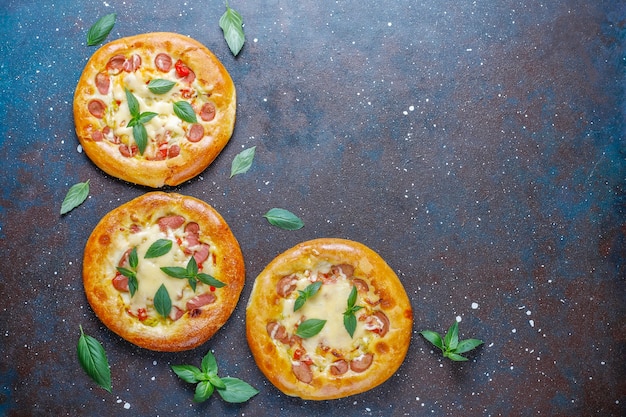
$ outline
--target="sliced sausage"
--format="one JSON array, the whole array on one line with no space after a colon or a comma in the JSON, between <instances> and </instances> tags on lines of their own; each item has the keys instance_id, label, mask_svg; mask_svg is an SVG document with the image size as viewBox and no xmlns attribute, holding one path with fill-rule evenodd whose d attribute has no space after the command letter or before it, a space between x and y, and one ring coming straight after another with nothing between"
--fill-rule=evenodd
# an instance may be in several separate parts
<instances>
[{"instance_id":1,"label":"sliced sausage","mask_svg":"<svg viewBox=\"0 0 626 417\"><path fill-rule=\"evenodd\" d=\"M88 111L95 117L99 119L102 119L104 115L106 107L105 103L102 100L98 99L93 99L89 101L88 106Z\"/></svg>"},{"instance_id":2,"label":"sliced sausage","mask_svg":"<svg viewBox=\"0 0 626 417\"><path fill-rule=\"evenodd\" d=\"M187 134L187 139L191 142L196 143L194 142L199 142L204 136L204 130L203 126L197 123L195 123L191 125Z\"/></svg>"},{"instance_id":3,"label":"sliced sausage","mask_svg":"<svg viewBox=\"0 0 626 417\"><path fill-rule=\"evenodd\" d=\"M169 317L174 321L176 321L181 318L184 314L185 312L176 306L172 306Z\"/></svg>"},{"instance_id":4,"label":"sliced sausage","mask_svg":"<svg viewBox=\"0 0 626 417\"><path fill-rule=\"evenodd\" d=\"M107 95L109 91L110 85L110 78L108 74L103 72L98 72L100 73L96 74L95 80L95 84L99 93L103 95Z\"/></svg>"},{"instance_id":5,"label":"sliced sausage","mask_svg":"<svg viewBox=\"0 0 626 417\"><path fill-rule=\"evenodd\" d=\"M115 277L112 279L112 283L115 289L122 292L129 292L128 279L127 277L119 273L117 273Z\"/></svg>"},{"instance_id":6,"label":"sliced sausage","mask_svg":"<svg viewBox=\"0 0 626 417\"><path fill-rule=\"evenodd\" d=\"M125 62L126 62L126 57L123 55L114 55L108 62L106 66L107 70L111 71L114 73L118 73L123 70Z\"/></svg>"},{"instance_id":7,"label":"sliced sausage","mask_svg":"<svg viewBox=\"0 0 626 417\"><path fill-rule=\"evenodd\" d=\"M193 255L197 264L197 265L201 265L208 258L210 251L210 247L208 244L202 243L199 248L195 251Z\"/></svg>"},{"instance_id":8,"label":"sliced sausage","mask_svg":"<svg viewBox=\"0 0 626 417\"><path fill-rule=\"evenodd\" d=\"M388 318L384 312L380 311L376 311L376 312L368 317L367 316L365 328L378 334L382 337L386 335L389 330L390 322Z\"/></svg>"},{"instance_id":9,"label":"sliced sausage","mask_svg":"<svg viewBox=\"0 0 626 417\"><path fill-rule=\"evenodd\" d=\"M343 273L346 276L347 280L351 278L354 272L354 268L352 265L346 264L341 264L339 265L335 265L331 267L331 272L335 275L339 275L339 273Z\"/></svg>"},{"instance_id":10,"label":"sliced sausage","mask_svg":"<svg viewBox=\"0 0 626 417\"><path fill-rule=\"evenodd\" d=\"M167 154L168 158L173 158L179 155L180 153L180 149L179 145L174 144L168 149L168 153Z\"/></svg>"},{"instance_id":11,"label":"sliced sausage","mask_svg":"<svg viewBox=\"0 0 626 417\"><path fill-rule=\"evenodd\" d=\"M206 102L202 107L200 111L200 116L204 121L208 122L213 120L215 116L216 112L216 110L215 105L211 102Z\"/></svg>"},{"instance_id":12,"label":"sliced sausage","mask_svg":"<svg viewBox=\"0 0 626 417\"><path fill-rule=\"evenodd\" d=\"M176 229L182 226L185 222L185 218L179 215L172 215L170 216L165 216L158 219L157 222L161 231L166 233L168 229Z\"/></svg>"},{"instance_id":13,"label":"sliced sausage","mask_svg":"<svg viewBox=\"0 0 626 417\"><path fill-rule=\"evenodd\" d=\"M357 291L359 292L366 293L369 291L369 287L367 283L363 280L358 278L355 278L352 280L354 285L357 287Z\"/></svg>"},{"instance_id":14,"label":"sliced sausage","mask_svg":"<svg viewBox=\"0 0 626 417\"><path fill-rule=\"evenodd\" d=\"M165 53L159 53L155 58L155 65L159 71L166 73L169 72L172 66L172 60L171 56Z\"/></svg>"},{"instance_id":15,"label":"sliced sausage","mask_svg":"<svg viewBox=\"0 0 626 417\"><path fill-rule=\"evenodd\" d=\"M189 310L197 309L206 305L214 303L216 301L216 297L213 293L207 292L194 297L187 302L185 307Z\"/></svg>"},{"instance_id":16,"label":"sliced sausage","mask_svg":"<svg viewBox=\"0 0 626 417\"><path fill-rule=\"evenodd\" d=\"M292 362L292 370L297 379L302 382L308 384L312 381L313 377L312 371L309 365L299 361L295 362Z\"/></svg>"},{"instance_id":17,"label":"sliced sausage","mask_svg":"<svg viewBox=\"0 0 626 417\"><path fill-rule=\"evenodd\" d=\"M284 298L288 297L290 293L296 289L296 284L297 280L296 276L292 274L284 277L279 280L276 287L276 290L279 296Z\"/></svg>"},{"instance_id":18,"label":"sliced sausage","mask_svg":"<svg viewBox=\"0 0 626 417\"><path fill-rule=\"evenodd\" d=\"M349 369L349 365L347 361L342 359L341 359L332 363L330 369L331 374L337 376L345 374L348 370Z\"/></svg>"},{"instance_id":19,"label":"sliced sausage","mask_svg":"<svg viewBox=\"0 0 626 417\"><path fill-rule=\"evenodd\" d=\"M288 344L290 340L288 333L286 332L286 328L282 325L276 322L271 322L267 324L266 329L270 337L283 343Z\"/></svg>"},{"instance_id":20,"label":"sliced sausage","mask_svg":"<svg viewBox=\"0 0 626 417\"><path fill-rule=\"evenodd\" d=\"M353 371L358 373L363 372L368 369L371 365L373 360L373 354L367 353L356 358L350 361L350 369Z\"/></svg>"}]
</instances>

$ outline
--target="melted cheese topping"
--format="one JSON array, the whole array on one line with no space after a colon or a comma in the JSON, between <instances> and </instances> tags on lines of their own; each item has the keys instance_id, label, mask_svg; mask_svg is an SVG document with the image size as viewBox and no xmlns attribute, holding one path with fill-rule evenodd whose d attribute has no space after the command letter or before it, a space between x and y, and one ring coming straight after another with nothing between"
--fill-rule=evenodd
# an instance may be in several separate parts
<instances>
[{"instance_id":1,"label":"melted cheese topping","mask_svg":"<svg viewBox=\"0 0 626 417\"><path fill-rule=\"evenodd\" d=\"M376 304L379 298L374 293L371 287L366 295L358 293L356 305L364 307L356 312L357 325L352 338L344 326L343 314L347 308L347 302L354 283L342 273L338 275L336 280L332 280L325 282L314 296L308 299L298 311L293 311L295 302L301 291L305 289L308 285L321 279L318 275L330 273L331 264L321 264L312 270L296 274L297 278L296 288L288 297L283 299L282 310L282 316L278 323L283 325L289 334L295 334L298 324L307 319L317 319L326 320L324 327L317 335L302 340L301 344L314 364L322 369L330 365L337 357L328 352L332 350L349 360L361 356L366 352L372 337L371 329L364 320L358 320L362 316L371 314L371 305ZM287 351L292 355L291 348ZM274 339L277 344L282 343Z\"/></svg>"},{"instance_id":2,"label":"melted cheese topping","mask_svg":"<svg viewBox=\"0 0 626 417\"><path fill-rule=\"evenodd\" d=\"M115 267L126 251L130 248L136 248L139 261L136 270L138 289L132 297L129 292L120 292L128 311L137 316L138 309L145 309L150 317L159 316L153 306L153 298L162 283L166 288L173 305L185 312L187 302L192 298L209 290L208 286L198 281L195 293L190 287L187 279L177 279L166 274L159 268L164 267L180 267L185 268L191 256L186 254L177 243L177 239L184 239L183 226L175 230L168 229L167 233L162 232L156 223L135 233L118 234L113 244L116 250L111 251L112 255L110 261ZM171 250L167 253L159 257L146 259L145 255L151 245L159 239L168 239L174 241ZM213 266L207 261L203 266L203 272L214 275Z\"/></svg>"}]
</instances>

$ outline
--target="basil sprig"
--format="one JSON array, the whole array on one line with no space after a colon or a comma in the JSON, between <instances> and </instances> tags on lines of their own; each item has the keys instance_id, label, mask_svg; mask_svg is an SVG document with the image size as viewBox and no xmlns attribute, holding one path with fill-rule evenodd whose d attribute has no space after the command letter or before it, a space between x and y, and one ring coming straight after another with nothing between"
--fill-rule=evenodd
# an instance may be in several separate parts
<instances>
[{"instance_id":1,"label":"basil sprig","mask_svg":"<svg viewBox=\"0 0 626 417\"><path fill-rule=\"evenodd\" d=\"M352 338L356 329L357 321L355 313L364 307L356 305L355 306L357 298L357 290L356 286L353 286L347 301L347 308L343 314L343 318L344 326L347 331Z\"/></svg>"},{"instance_id":2,"label":"basil sprig","mask_svg":"<svg viewBox=\"0 0 626 417\"><path fill-rule=\"evenodd\" d=\"M194 402L202 402L207 400L216 390L224 401L231 403L242 403L257 395L259 391L247 383L237 378L231 377L224 377L222 378L218 376L218 367L217 362L213 354L209 351L203 358L200 369L192 365L172 365L171 367L178 377L184 381L193 384L197 384L195 389Z\"/></svg>"},{"instance_id":3,"label":"basil sprig","mask_svg":"<svg viewBox=\"0 0 626 417\"><path fill-rule=\"evenodd\" d=\"M178 101L173 104L173 111L180 119L189 123L197 123L197 118L195 112L189 102L183 101Z\"/></svg>"},{"instance_id":4,"label":"basil sprig","mask_svg":"<svg viewBox=\"0 0 626 417\"><path fill-rule=\"evenodd\" d=\"M164 94L168 92L173 88L176 83L172 81L163 79L152 79L147 86L150 91L155 94L160 94L158 95Z\"/></svg>"},{"instance_id":5,"label":"basil sprig","mask_svg":"<svg viewBox=\"0 0 626 417\"><path fill-rule=\"evenodd\" d=\"M124 88L127 100L129 111L131 115L131 119L126 126L132 127L133 137L137 145L139 152L143 155L148 143L147 131L144 124L148 122L159 114L152 112L146 112L140 113L140 108L139 103L135 96L127 89Z\"/></svg>"},{"instance_id":6,"label":"basil sprig","mask_svg":"<svg viewBox=\"0 0 626 417\"><path fill-rule=\"evenodd\" d=\"M307 319L298 325L295 334L300 337L306 339L314 336L318 334L323 328L327 321L328 320L316 319Z\"/></svg>"},{"instance_id":7,"label":"basil sprig","mask_svg":"<svg viewBox=\"0 0 626 417\"><path fill-rule=\"evenodd\" d=\"M195 292L197 283L198 281L217 288L225 287L227 285L208 274L198 272L198 265L193 255L188 262L186 268L178 267L161 267L160 269L169 276L179 279L187 279L191 288Z\"/></svg>"},{"instance_id":8,"label":"basil sprig","mask_svg":"<svg viewBox=\"0 0 626 417\"><path fill-rule=\"evenodd\" d=\"M85 182L81 182L71 186L66 195L61 205L60 214L63 215L77 207L85 201L88 196L89 192L89 179Z\"/></svg>"},{"instance_id":9,"label":"basil sprig","mask_svg":"<svg viewBox=\"0 0 626 417\"><path fill-rule=\"evenodd\" d=\"M242 16L228 5L228 1L226 1L226 10L219 20L219 25L223 31L224 37L233 55L237 57L245 42L245 35L243 29L243 20Z\"/></svg>"},{"instance_id":10,"label":"basil sprig","mask_svg":"<svg viewBox=\"0 0 626 417\"><path fill-rule=\"evenodd\" d=\"M302 308L306 301L315 295L319 290L322 285L322 281L317 281L309 285L303 290L298 290L299 295L295 301L294 306L294 312Z\"/></svg>"},{"instance_id":11,"label":"basil sprig","mask_svg":"<svg viewBox=\"0 0 626 417\"><path fill-rule=\"evenodd\" d=\"M236 155L232 162L231 167L231 171L230 178L238 174L242 174L248 171L250 168L254 159L256 146L253 146L242 151Z\"/></svg>"},{"instance_id":12,"label":"basil sprig","mask_svg":"<svg viewBox=\"0 0 626 417\"><path fill-rule=\"evenodd\" d=\"M288 230L297 230L304 227L304 222L294 214L286 209L278 208L272 208L263 216L267 219L269 223L280 228Z\"/></svg>"},{"instance_id":13,"label":"basil sprig","mask_svg":"<svg viewBox=\"0 0 626 417\"><path fill-rule=\"evenodd\" d=\"M171 299L167 290L163 283L161 284L154 297L154 307L158 314L165 318L168 317L171 311L172 305Z\"/></svg>"},{"instance_id":14,"label":"basil sprig","mask_svg":"<svg viewBox=\"0 0 626 417\"><path fill-rule=\"evenodd\" d=\"M88 31L87 36L87 45L92 46L96 45L104 41L109 34L113 27L115 23L116 19L116 13L112 13L102 17L92 25Z\"/></svg>"},{"instance_id":15,"label":"basil sprig","mask_svg":"<svg viewBox=\"0 0 626 417\"><path fill-rule=\"evenodd\" d=\"M84 333L82 326L79 326L81 335L80 335L77 346L77 355L80 364L89 377L101 387L111 394L111 374L105 350L98 340Z\"/></svg>"},{"instance_id":16,"label":"basil sprig","mask_svg":"<svg viewBox=\"0 0 626 417\"><path fill-rule=\"evenodd\" d=\"M144 256L145 259L154 258L159 257L166 254L171 250L172 246L172 241L168 239L159 239L153 243L149 248Z\"/></svg>"},{"instance_id":17,"label":"basil sprig","mask_svg":"<svg viewBox=\"0 0 626 417\"><path fill-rule=\"evenodd\" d=\"M459 342L458 329L458 322L455 320L448 330L444 338L441 337L436 331L426 330L418 332L427 340L442 351L444 357L448 358L454 361L467 361L468 359L461 355L474 349L484 343L482 340L476 339L466 339Z\"/></svg>"},{"instance_id":18,"label":"basil sprig","mask_svg":"<svg viewBox=\"0 0 626 417\"><path fill-rule=\"evenodd\" d=\"M129 263L130 269L122 267L116 267L117 271L123 275L128 278L128 284L129 290L131 297L134 295L138 288L137 273L138 259L137 250L134 246L129 255Z\"/></svg>"}]
</instances>

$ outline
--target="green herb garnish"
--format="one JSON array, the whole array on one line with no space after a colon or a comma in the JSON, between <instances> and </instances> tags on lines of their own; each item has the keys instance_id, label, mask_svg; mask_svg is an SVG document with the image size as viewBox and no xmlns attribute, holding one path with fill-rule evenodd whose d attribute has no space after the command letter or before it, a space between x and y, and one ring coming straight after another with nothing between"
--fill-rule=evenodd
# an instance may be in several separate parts
<instances>
[{"instance_id":1,"label":"green herb garnish","mask_svg":"<svg viewBox=\"0 0 626 417\"><path fill-rule=\"evenodd\" d=\"M233 160L231 166L231 170L230 179L235 175L240 174L247 172L250 168L254 159L256 146L252 147L244 150L237 154Z\"/></svg>"},{"instance_id":2,"label":"green herb garnish","mask_svg":"<svg viewBox=\"0 0 626 417\"><path fill-rule=\"evenodd\" d=\"M81 334L77 346L77 354L79 362L81 366L90 378L109 393L111 392L111 376L110 369L105 351L103 347L98 340L84 333L82 326L79 326Z\"/></svg>"},{"instance_id":3,"label":"green herb garnish","mask_svg":"<svg viewBox=\"0 0 626 417\"><path fill-rule=\"evenodd\" d=\"M132 127L133 137L137 145L139 151L142 156L148 144L147 132L144 124L148 122L159 114L152 112L148 112L140 113L140 108L138 100L135 97L129 90L125 88L125 92L127 100L129 111L131 115L131 119L126 126Z\"/></svg>"},{"instance_id":4,"label":"green herb garnish","mask_svg":"<svg viewBox=\"0 0 626 417\"><path fill-rule=\"evenodd\" d=\"M309 299L315 295L319 290L322 284L322 281L318 281L309 285L303 290L298 290L299 295L295 301L294 306L294 312L300 309L305 303Z\"/></svg>"},{"instance_id":5,"label":"green herb garnish","mask_svg":"<svg viewBox=\"0 0 626 417\"><path fill-rule=\"evenodd\" d=\"M343 314L343 318L344 326L352 338L356 329L357 321L355 313L364 307L356 305L355 306L357 298L357 290L356 286L353 286L347 301L347 308Z\"/></svg>"},{"instance_id":6,"label":"green herb garnish","mask_svg":"<svg viewBox=\"0 0 626 417\"><path fill-rule=\"evenodd\" d=\"M168 92L173 88L176 83L172 81L163 79L152 79L147 86L150 91L155 94L164 94Z\"/></svg>"},{"instance_id":7,"label":"green herb garnish","mask_svg":"<svg viewBox=\"0 0 626 417\"><path fill-rule=\"evenodd\" d=\"M89 179L85 182L80 182L71 186L66 195L63 201L61 206L60 213L62 215L72 210L84 202L88 196L89 192Z\"/></svg>"},{"instance_id":8,"label":"green herb garnish","mask_svg":"<svg viewBox=\"0 0 626 417\"><path fill-rule=\"evenodd\" d=\"M229 377L220 378L218 375L218 367L217 362L213 354L209 351L202 360L201 369L191 365L172 365L171 368L183 381L197 385L195 390L194 399L195 402L202 402L208 399L213 393L216 390L223 400L230 403L241 403L246 401L260 392L247 383L237 378Z\"/></svg>"},{"instance_id":9,"label":"green herb garnish","mask_svg":"<svg viewBox=\"0 0 626 417\"><path fill-rule=\"evenodd\" d=\"M197 123L197 118L195 112L192 107L188 102L184 101L178 101L173 104L173 108L174 112L180 119L189 123Z\"/></svg>"},{"instance_id":10,"label":"green herb garnish","mask_svg":"<svg viewBox=\"0 0 626 417\"><path fill-rule=\"evenodd\" d=\"M130 269L122 267L116 267L117 271L123 275L128 278L128 284L129 290L131 297L134 295L138 288L137 273L138 259L136 247L134 247L131 251L129 255L129 263Z\"/></svg>"},{"instance_id":11,"label":"green herb garnish","mask_svg":"<svg viewBox=\"0 0 626 417\"><path fill-rule=\"evenodd\" d=\"M237 57L245 42L245 35L243 29L243 20L242 16L228 5L228 1L225 2L226 10L219 20L219 25L223 31L224 37L233 55Z\"/></svg>"},{"instance_id":12,"label":"green herb garnish","mask_svg":"<svg viewBox=\"0 0 626 417\"><path fill-rule=\"evenodd\" d=\"M272 208L263 216L267 219L269 223L280 228L288 230L298 230L304 226L304 222L294 214L287 210L279 208Z\"/></svg>"},{"instance_id":13,"label":"green herb garnish","mask_svg":"<svg viewBox=\"0 0 626 417\"><path fill-rule=\"evenodd\" d=\"M197 282L199 281L216 288L224 287L226 284L220 281L208 274L198 272L198 265L193 255L188 262L186 268L178 267L161 267L160 269L169 276L179 279L187 279L191 288L195 293Z\"/></svg>"},{"instance_id":14,"label":"green herb garnish","mask_svg":"<svg viewBox=\"0 0 626 417\"><path fill-rule=\"evenodd\" d=\"M171 250L172 246L172 241L168 239L159 239L150 246L145 255L144 258L148 259L149 258L154 258L159 257L166 254Z\"/></svg>"},{"instance_id":15,"label":"green herb garnish","mask_svg":"<svg viewBox=\"0 0 626 417\"><path fill-rule=\"evenodd\" d=\"M167 290L163 283L161 284L154 297L154 306L156 311L163 317L168 317L171 311L172 305L171 299Z\"/></svg>"},{"instance_id":16,"label":"green herb garnish","mask_svg":"<svg viewBox=\"0 0 626 417\"><path fill-rule=\"evenodd\" d=\"M455 361L467 361L468 359L460 354L470 351L484 343L482 340L474 339L468 339L459 341L458 330L458 323L456 320L448 330L444 338L441 337L437 332L429 330L420 331L420 334L431 343L443 352L443 356Z\"/></svg>"},{"instance_id":17,"label":"green herb garnish","mask_svg":"<svg viewBox=\"0 0 626 417\"><path fill-rule=\"evenodd\" d=\"M112 13L104 16L94 23L88 31L87 36L87 45L90 46L96 45L104 41L109 34L113 27L115 23L116 19L116 13Z\"/></svg>"},{"instance_id":18,"label":"green herb garnish","mask_svg":"<svg viewBox=\"0 0 626 417\"><path fill-rule=\"evenodd\" d=\"M305 339L312 337L318 334L322 329L326 323L326 320L316 319L307 319L298 325L297 329L295 333L298 336Z\"/></svg>"}]
</instances>

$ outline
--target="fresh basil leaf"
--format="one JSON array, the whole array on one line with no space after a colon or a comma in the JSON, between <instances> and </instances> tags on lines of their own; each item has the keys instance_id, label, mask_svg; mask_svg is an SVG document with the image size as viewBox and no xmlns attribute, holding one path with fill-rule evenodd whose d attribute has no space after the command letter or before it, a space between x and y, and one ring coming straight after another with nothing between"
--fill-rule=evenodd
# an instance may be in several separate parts
<instances>
[{"instance_id":1,"label":"fresh basil leaf","mask_svg":"<svg viewBox=\"0 0 626 417\"><path fill-rule=\"evenodd\" d=\"M129 259L128 257L130 268L136 269L138 265L138 259L137 248L135 247L133 247L129 254Z\"/></svg>"},{"instance_id":2,"label":"fresh basil leaf","mask_svg":"<svg viewBox=\"0 0 626 417\"><path fill-rule=\"evenodd\" d=\"M226 387L223 389L218 389L217 391L224 401L231 403L241 403L247 401L260 392L247 383L237 378L229 377L220 378Z\"/></svg>"},{"instance_id":3,"label":"fresh basil leaf","mask_svg":"<svg viewBox=\"0 0 626 417\"><path fill-rule=\"evenodd\" d=\"M208 381L213 385L215 389L225 389L226 387L225 383L222 380L217 374L208 374Z\"/></svg>"},{"instance_id":4,"label":"fresh basil leaf","mask_svg":"<svg viewBox=\"0 0 626 417\"><path fill-rule=\"evenodd\" d=\"M174 278L183 279L188 279L189 277L185 268L179 267L161 267L160 269L166 274Z\"/></svg>"},{"instance_id":5,"label":"fresh basil leaf","mask_svg":"<svg viewBox=\"0 0 626 417\"><path fill-rule=\"evenodd\" d=\"M269 223L273 225L281 228L287 230L297 230L303 227L304 225L303 221L294 214L287 210L279 208L272 208L263 216L267 219Z\"/></svg>"},{"instance_id":6,"label":"fresh basil leaf","mask_svg":"<svg viewBox=\"0 0 626 417\"><path fill-rule=\"evenodd\" d=\"M454 351L458 344L458 322L455 320L448 330L444 338L444 347L448 350Z\"/></svg>"},{"instance_id":7,"label":"fresh basil leaf","mask_svg":"<svg viewBox=\"0 0 626 417\"><path fill-rule=\"evenodd\" d=\"M172 246L172 241L169 239L159 239L150 246L145 255L144 258L148 259L149 258L154 258L159 257L166 254L171 250Z\"/></svg>"},{"instance_id":8,"label":"fresh basil leaf","mask_svg":"<svg viewBox=\"0 0 626 417\"><path fill-rule=\"evenodd\" d=\"M105 350L98 340L84 333L82 326L79 326L81 334L77 346L77 354L80 365L84 370L97 384L110 393L111 391L111 374Z\"/></svg>"},{"instance_id":9,"label":"fresh basil leaf","mask_svg":"<svg viewBox=\"0 0 626 417\"><path fill-rule=\"evenodd\" d=\"M124 88L125 93L127 100L128 108L132 118L138 118L140 113L139 104L138 100L135 97L127 88Z\"/></svg>"},{"instance_id":10,"label":"fresh basil leaf","mask_svg":"<svg viewBox=\"0 0 626 417\"><path fill-rule=\"evenodd\" d=\"M325 324L327 320L315 319L308 319L300 323L295 333L298 336L305 339L312 337L316 335L321 331Z\"/></svg>"},{"instance_id":11,"label":"fresh basil leaf","mask_svg":"<svg viewBox=\"0 0 626 417\"><path fill-rule=\"evenodd\" d=\"M256 146L252 147L244 150L237 154L233 160L231 166L231 170L230 179L235 175L240 174L247 172L250 168L254 159Z\"/></svg>"},{"instance_id":12,"label":"fresh basil leaf","mask_svg":"<svg viewBox=\"0 0 626 417\"><path fill-rule=\"evenodd\" d=\"M158 115L158 113L152 112L142 112L137 119L137 123L143 124L148 122Z\"/></svg>"},{"instance_id":13,"label":"fresh basil leaf","mask_svg":"<svg viewBox=\"0 0 626 417\"><path fill-rule=\"evenodd\" d=\"M196 277L189 277L188 280L188 282L193 292L195 293L197 285L197 281Z\"/></svg>"},{"instance_id":14,"label":"fresh basil leaf","mask_svg":"<svg viewBox=\"0 0 626 417\"><path fill-rule=\"evenodd\" d=\"M189 123L196 123L197 121L195 112L189 103L185 101L178 101L173 104L173 108L174 112L180 119Z\"/></svg>"},{"instance_id":15,"label":"fresh basil leaf","mask_svg":"<svg viewBox=\"0 0 626 417\"><path fill-rule=\"evenodd\" d=\"M135 272L129 269L122 267L116 267L116 270L122 274L123 275L127 277L135 276L136 274Z\"/></svg>"},{"instance_id":16,"label":"fresh basil leaf","mask_svg":"<svg viewBox=\"0 0 626 417\"><path fill-rule=\"evenodd\" d=\"M161 79L152 79L147 86L150 91L155 94L164 94L170 91L176 84L175 82L169 80Z\"/></svg>"},{"instance_id":17,"label":"fresh basil leaf","mask_svg":"<svg viewBox=\"0 0 626 417\"><path fill-rule=\"evenodd\" d=\"M357 320L355 315L353 314L355 313L347 313L349 314L344 313L343 318L344 327L350 336L352 338L356 329L357 324Z\"/></svg>"},{"instance_id":18,"label":"fresh basil leaf","mask_svg":"<svg viewBox=\"0 0 626 417\"><path fill-rule=\"evenodd\" d=\"M193 401L198 403L206 400L213 394L214 388L212 384L208 381L200 381L196 387Z\"/></svg>"},{"instance_id":19,"label":"fresh basil leaf","mask_svg":"<svg viewBox=\"0 0 626 417\"><path fill-rule=\"evenodd\" d=\"M467 358L455 353L451 352L444 352L444 357L446 357L454 361L465 361L469 360Z\"/></svg>"},{"instance_id":20,"label":"fresh basil leaf","mask_svg":"<svg viewBox=\"0 0 626 417\"><path fill-rule=\"evenodd\" d=\"M226 284L209 275L205 273L200 273L196 276L199 281L200 281L208 285L212 286L216 288L221 288L225 286L226 286Z\"/></svg>"},{"instance_id":21,"label":"fresh basil leaf","mask_svg":"<svg viewBox=\"0 0 626 417\"><path fill-rule=\"evenodd\" d=\"M226 5L226 12L221 17L219 21L219 26L223 29L224 37L233 55L237 56L244 44L245 40L245 35L243 29L243 20L241 15L236 11Z\"/></svg>"},{"instance_id":22,"label":"fresh basil leaf","mask_svg":"<svg viewBox=\"0 0 626 417\"><path fill-rule=\"evenodd\" d=\"M208 374L209 373L217 374L218 370L218 367L217 362L214 355L209 351L206 354L203 358L201 367L203 372Z\"/></svg>"},{"instance_id":23,"label":"fresh basil leaf","mask_svg":"<svg viewBox=\"0 0 626 417\"><path fill-rule=\"evenodd\" d=\"M105 40L114 26L116 19L116 13L112 13L104 16L94 23L88 31L87 36L87 46L93 46L98 44Z\"/></svg>"},{"instance_id":24,"label":"fresh basil leaf","mask_svg":"<svg viewBox=\"0 0 626 417\"><path fill-rule=\"evenodd\" d=\"M136 292L138 288L138 283L137 278L135 274L132 274L132 275L128 277L128 282L129 292L131 296L132 298Z\"/></svg>"},{"instance_id":25,"label":"fresh basil leaf","mask_svg":"<svg viewBox=\"0 0 626 417\"><path fill-rule=\"evenodd\" d=\"M159 314L163 317L168 317L171 311L172 305L171 299L169 294L164 284L161 284L154 297L154 306L158 314Z\"/></svg>"},{"instance_id":26,"label":"fresh basil leaf","mask_svg":"<svg viewBox=\"0 0 626 417\"><path fill-rule=\"evenodd\" d=\"M147 130L143 124L137 124L132 127L133 137L137 145L139 151L142 156L147 146L148 139L147 136Z\"/></svg>"},{"instance_id":27,"label":"fresh basil leaf","mask_svg":"<svg viewBox=\"0 0 626 417\"><path fill-rule=\"evenodd\" d=\"M467 339L459 342L454 352L455 353L459 354L467 352L472 350L484 343L482 340L474 339Z\"/></svg>"},{"instance_id":28,"label":"fresh basil leaf","mask_svg":"<svg viewBox=\"0 0 626 417\"><path fill-rule=\"evenodd\" d=\"M87 182L82 182L72 185L65 196L61 206L60 214L63 215L77 207L85 201L88 196L89 192L89 180L85 181Z\"/></svg>"},{"instance_id":29,"label":"fresh basil leaf","mask_svg":"<svg viewBox=\"0 0 626 417\"><path fill-rule=\"evenodd\" d=\"M299 290L299 295L294 304L294 312L302 308L306 301L312 297L318 292L322 285L322 281L317 281L309 285L302 291Z\"/></svg>"},{"instance_id":30,"label":"fresh basil leaf","mask_svg":"<svg viewBox=\"0 0 626 417\"><path fill-rule=\"evenodd\" d=\"M198 266L195 257L191 256L191 257L187 264L186 269L188 276L193 277L195 277L198 273Z\"/></svg>"},{"instance_id":31,"label":"fresh basil leaf","mask_svg":"<svg viewBox=\"0 0 626 417\"><path fill-rule=\"evenodd\" d=\"M349 295L347 303L348 309L349 310L350 310L355 306L357 297L357 290L356 286L353 286Z\"/></svg>"},{"instance_id":32,"label":"fresh basil leaf","mask_svg":"<svg viewBox=\"0 0 626 417\"><path fill-rule=\"evenodd\" d=\"M439 333L429 330L425 330L418 333L435 346L444 351L444 349L443 340L439 334Z\"/></svg>"},{"instance_id":33,"label":"fresh basil leaf","mask_svg":"<svg viewBox=\"0 0 626 417\"><path fill-rule=\"evenodd\" d=\"M196 383L200 381L199 376L203 373L197 367L190 365L172 365L171 368L177 375L181 379L186 382L191 383Z\"/></svg>"}]
</instances>

